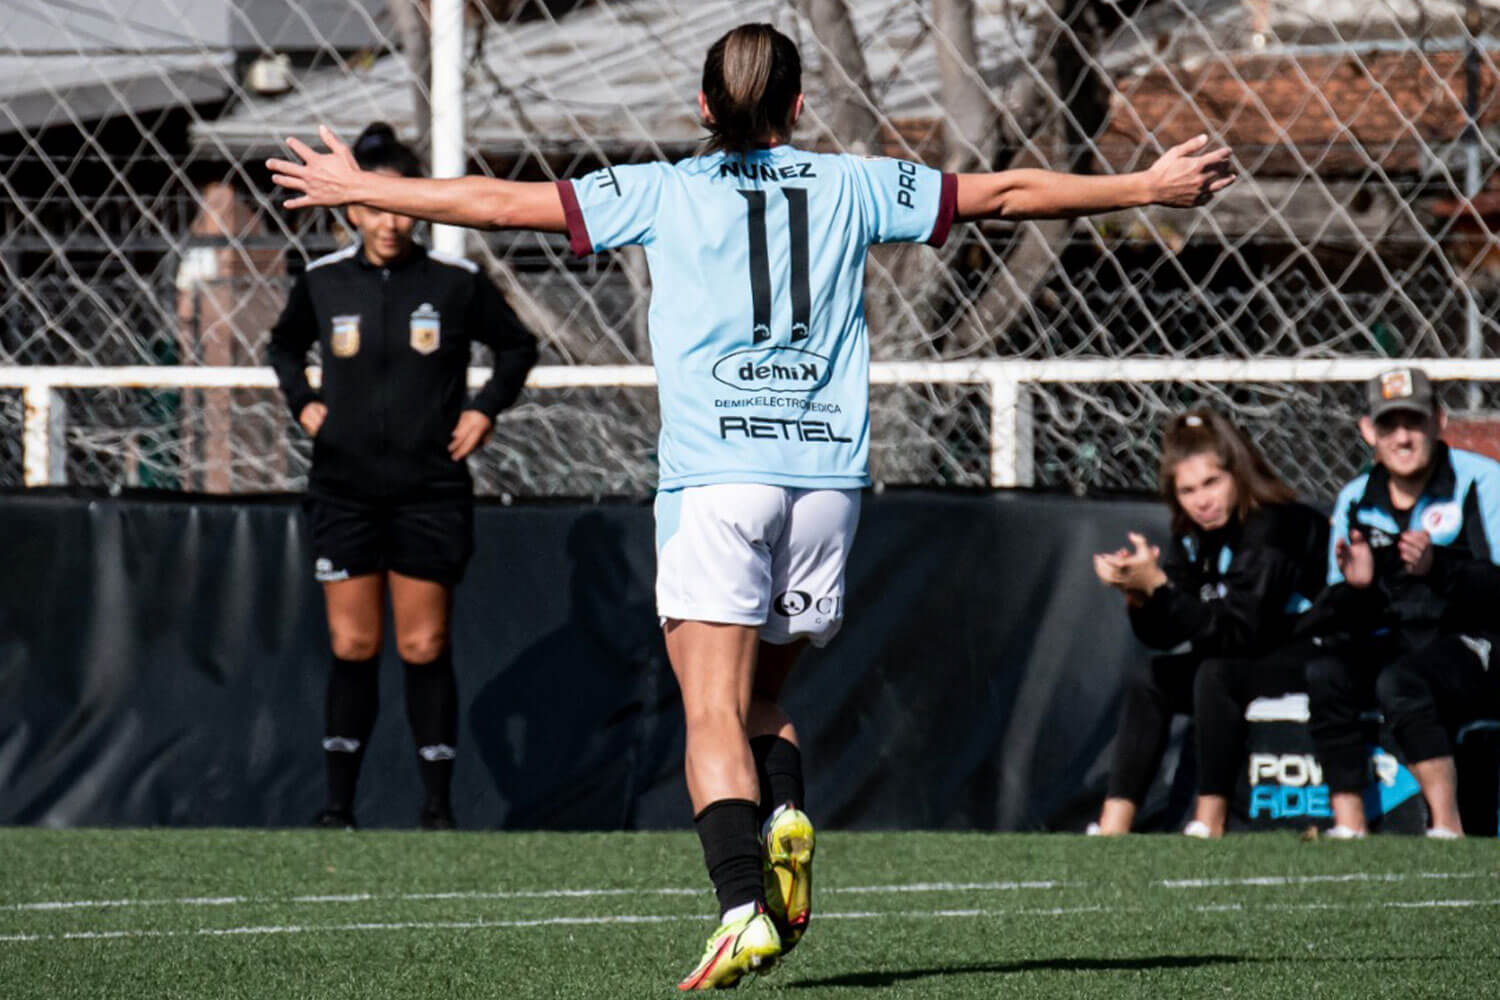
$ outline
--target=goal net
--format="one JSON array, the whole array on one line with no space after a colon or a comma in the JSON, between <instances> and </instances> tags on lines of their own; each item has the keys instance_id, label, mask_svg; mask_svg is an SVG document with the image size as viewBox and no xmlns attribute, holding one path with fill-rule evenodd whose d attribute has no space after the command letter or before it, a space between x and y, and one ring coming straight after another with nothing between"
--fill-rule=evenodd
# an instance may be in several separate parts
<instances>
[{"instance_id":1,"label":"goal net","mask_svg":"<svg viewBox=\"0 0 1500 1000\"><path fill-rule=\"evenodd\" d=\"M978 486L1006 481L1081 492L1152 487L1162 419L1192 403L1229 410L1306 495L1326 500L1364 459L1351 426L1361 394L1349 378L1258 381L1205 375L1221 359L1494 359L1500 338L1496 76L1498 0L468 0L462 102L470 170L532 181L579 174L600 165L690 155L702 138L694 104L704 51L728 26L771 20L800 43L809 102L797 141L820 148L905 156L953 171L1035 166L1087 172L1130 172L1199 132L1231 147L1242 179L1207 211L1141 210L1076 221L960 226L945 248L878 248L866 274L872 354L878 362L1047 362L1048 378L1020 383L1004 403L1025 413L1014 477L996 476L997 391L980 379L885 380L872 389L873 476L885 484ZM261 374L268 328L303 264L349 239L338 214L284 212L262 164L287 135L311 136L320 121L349 137L377 118L425 149L430 126L428 0L8 0L0 23L0 487L42 482L229 492L296 490L304 483L308 447ZM573 260L562 237L469 233L467 243L543 341L548 378L502 419L474 466L481 493L501 496L643 494L655 482L656 401L649 382L601 383L594 366L648 365L646 264L636 250ZM244 369L242 385L79 384L69 371L137 365ZM1497 399L1491 367L1442 382L1445 401L1483 443ZM1179 360L1167 378L1101 371L1089 382L1066 377L1069 364L1141 359Z\"/></svg>"}]
</instances>

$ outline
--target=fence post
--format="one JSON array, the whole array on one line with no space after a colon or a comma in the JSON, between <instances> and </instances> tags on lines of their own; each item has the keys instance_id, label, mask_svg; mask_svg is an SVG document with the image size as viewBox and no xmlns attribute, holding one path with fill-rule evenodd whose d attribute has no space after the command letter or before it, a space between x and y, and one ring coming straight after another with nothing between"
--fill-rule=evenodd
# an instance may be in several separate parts
<instances>
[{"instance_id":1,"label":"fence post","mask_svg":"<svg viewBox=\"0 0 1500 1000\"><path fill-rule=\"evenodd\" d=\"M1034 485L1033 443L1032 428L1033 414L1030 388L1014 376L993 372L990 379L991 401L990 428L990 486L999 488L1028 487Z\"/></svg>"},{"instance_id":2,"label":"fence post","mask_svg":"<svg viewBox=\"0 0 1500 1000\"><path fill-rule=\"evenodd\" d=\"M431 99L432 119L431 150L432 176L439 178L464 176L466 165L465 147L466 125L464 99L464 25L465 3L461 0L434 0L431 7ZM456 256L464 255L465 231L455 226L435 225L432 234L434 249Z\"/></svg>"},{"instance_id":3,"label":"fence post","mask_svg":"<svg viewBox=\"0 0 1500 1000\"><path fill-rule=\"evenodd\" d=\"M57 390L45 384L33 384L25 387L23 394L24 408L23 431L23 473L25 486L66 485L66 451L65 442L66 412L64 400Z\"/></svg>"}]
</instances>

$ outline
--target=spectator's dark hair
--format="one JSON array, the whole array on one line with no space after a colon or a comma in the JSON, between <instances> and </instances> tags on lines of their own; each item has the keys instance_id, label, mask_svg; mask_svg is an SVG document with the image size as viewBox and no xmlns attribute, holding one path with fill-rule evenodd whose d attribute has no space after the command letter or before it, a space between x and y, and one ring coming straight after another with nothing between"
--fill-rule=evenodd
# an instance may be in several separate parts
<instances>
[{"instance_id":1,"label":"spectator's dark hair","mask_svg":"<svg viewBox=\"0 0 1500 1000\"><path fill-rule=\"evenodd\" d=\"M423 171L419 157L412 149L398 139L392 127L384 122L374 122L367 126L355 140L351 148L356 162L361 169L370 171L388 170L405 177L422 177Z\"/></svg>"},{"instance_id":2,"label":"spectator's dark hair","mask_svg":"<svg viewBox=\"0 0 1500 1000\"><path fill-rule=\"evenodd\" d=\"M800 54L792 40L768 23L743 24L724 35L710 47L703 67L702 88L710 118L701 124L710 131L709 149L744 154L763 144L772 133L789 138L793 125L797 98L802 91Z\"/></svg>"},{"instance_id":3,"label":"spectator's dark hair","mask_svg":"<svg viewBox=\"0 0 1500 1000\"><path fill-rule=\"evenodd\" d=\"M1165 425L1159 475L1160 490L1171 512L1172 531L1181 537L1193 530L1195 525L1178 500L1175 487L1176 467L1185 460L1199 454L1213 454L1236 485L1236 514L1241 522L1253 511L1262 506L1288 503L1295 500L1295 493L1277 474L1257 447L1238 426L1209 407L1198 407L1170 419Z\"/></svg>"}]
</instances>

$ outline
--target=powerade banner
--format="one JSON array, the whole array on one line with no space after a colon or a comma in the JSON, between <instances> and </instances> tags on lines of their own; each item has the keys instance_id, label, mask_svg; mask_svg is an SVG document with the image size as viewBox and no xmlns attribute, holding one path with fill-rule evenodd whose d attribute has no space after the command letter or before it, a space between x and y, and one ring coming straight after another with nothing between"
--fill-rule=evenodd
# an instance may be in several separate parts
<instances>
[{"instance_id":1,"label":"powerade banner","mask_svg":"<svg viewBox=\"0 0 1500 1000\"><path fill-rule=\"evenodd\" d=\"M1328 827L1333 825L1330 793L1306 727L1306 696L1296 695L1282 701L1295 703L1295 710L1273 718L1257 717L1262 701L1252 706L1249 719L1246 761L1232 808L1233 826L1250 829ZM1363 797L1366 817L1372 829L1390 832L1421 833L1426 825L1425 808L1416 779L1395 755L1373 742L1369 748L1369 770ZM1379 738L1379 723L1370 723L1367 735L1372 741Z\"/></svg>"}]
</instances>

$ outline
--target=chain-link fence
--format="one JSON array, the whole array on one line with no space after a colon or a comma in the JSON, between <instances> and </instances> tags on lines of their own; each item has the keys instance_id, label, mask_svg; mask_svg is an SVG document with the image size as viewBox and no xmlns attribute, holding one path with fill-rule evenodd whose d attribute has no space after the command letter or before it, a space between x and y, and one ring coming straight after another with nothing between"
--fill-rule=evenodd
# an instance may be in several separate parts
<instances>
[{"instance_id":1,"label":"chain-link fence","mask_svg":"<svg viewBox=\"0 0 1500 1000\"><path fill-rule=\"evenodd\" d=\"M532 181L578 174L597 165L692 154L701 138L694 99L706 46L736 22L769 19L799 41L809 104L797 140L812 146L915 157L952 171L1032 166L1096 172L1141 169L1164 148L1203 132L1232 147L1243 179L1207 212L1143 210L1082 221L962 226L944 250L884 247L871 256L867 300L874 357L885 360L1348 357L1493 358L1500 340L1496 69L1500 0L475 0L468 5L464 99L470 169ZM430 134L426 0L177 0L131 4L11 0L0 15L0 365L257 365L292 274L348 236L335 213L284 213L261 163L288 134L310 136L320 121L349 136L377 118L420 145ZM1362 459L1347 422L1359 399L1347 385L1053 384L1032 390L1031 466L1036 484L1078 490L1150 487L1160 420L1189 401L1232 408L1305 492L1325 498ZM65 389L67 481L219 491L297 489L308 452L274 393L263 389ZM649 388L533 390L503 421L474 465L481 492L529 495L644 493L654 480L656 404ZM645 259L632 250L576 262L561 237L470 234L469 245L545 343L544 364L647 363ZM874 473L883 482L976 485L989 483L990 397L971 385L876 386L873 397ZM20 483L21 396L0 389L0 486ZM1486 410L1492 391L1459 387L1448 398L1458 411Z\"/></svg>"}]
</instances>

